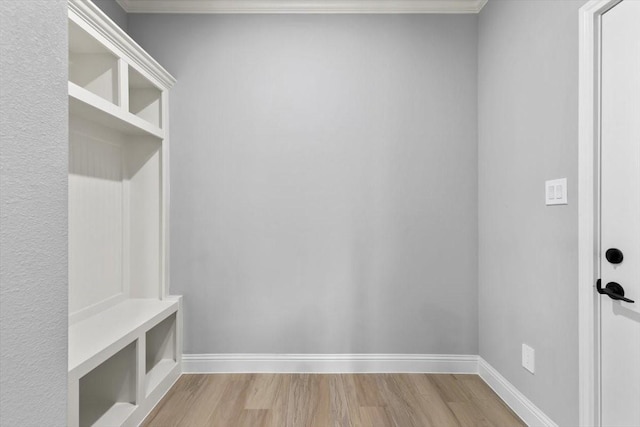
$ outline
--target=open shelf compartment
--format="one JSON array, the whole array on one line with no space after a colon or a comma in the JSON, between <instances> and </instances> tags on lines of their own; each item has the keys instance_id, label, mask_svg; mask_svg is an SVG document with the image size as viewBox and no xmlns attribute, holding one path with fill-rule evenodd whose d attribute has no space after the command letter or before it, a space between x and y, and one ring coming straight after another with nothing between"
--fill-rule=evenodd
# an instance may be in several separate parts
<instances>
[{"instance_id":1,"label":"open shelf compartment","mask_svg":"<svg viewBox=\"0 0 640 427\"><path fill-rule=\"evenodd\" d=\"M135 115L128 112L86 89L71 81L69 83L69 106L70 114L121 132L127 135L145 135L154 137L160 139L164 138L164 133L159 127Z\"/></svg>"},{"instance_id":2,"label":"open shelf compartment","mask_svg":"<svg viewBox=\"0 0 640 427\"><path fill-rule=\"evenodd\" d=\"M160 233L161 221L161 142L155 138L130 136L106 127L100 126L76 116L71 116L69 131L69 310L72 325L79 319L87 318L128 298L161 299L161 264L160 253L162 238Z\"/></svg>"},{"instance_id":3,"label":"open shelf compartment","mask_svg":"<svg viewBox=\"0 0 640 427\"><path fill-rule=\"evenodd\" d=\"M128 77L129 87L129 111L134 115L158 128L162 128L162 91L135 69L129 66L129 73Z\"/></svg>"},{"instance_id":4,"label":"open shelf compartment","mask_svg":"<svg viewBox=\"0 0 640 427\"><path fill-rule=\"evenodd\" d=\"M136 408L136 342L131 343L94 369L80 379L79 384L80 397L79 410L80 426L113 426L123 424Z\"/></svg>"},{"instance_id":5,"label":"open shelf compartment","mask_svg":"<svg viewBox=\"0 0 640 427\"><path fill-rule=\"evenodd\" d=\"M148 396L175 367L177 363L176 352L176 313L173 314L149 330L146 334L146 378L145 382L146 386L146 395Z\"/></svg>"},{"instance_id":6,"label":"open shelf compartment","mask_svg":"<svg viewBox=\"0 0 640 427\"><path fill-rule=\"evenodd\" d=\"M72 21L69 21L69 81L80 87L85 89L114 105L120 105L119 88L119 58L103 45Z\"/></svg>"}]
</instances>

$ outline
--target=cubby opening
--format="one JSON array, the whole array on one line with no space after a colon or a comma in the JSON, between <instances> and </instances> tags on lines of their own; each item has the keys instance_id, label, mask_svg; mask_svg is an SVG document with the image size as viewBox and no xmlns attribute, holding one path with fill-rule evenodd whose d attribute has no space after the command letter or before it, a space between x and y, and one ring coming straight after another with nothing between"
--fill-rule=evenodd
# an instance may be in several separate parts
<instances>
[{"instance_id":1,"label":"cubby opening","mask_svg":"<svg viewBox=\"0 0 640 427\"><path fill-rule=\"evenodd\" d=\"M69 26L69 81L118 106L120 104L119 93L118 58L76 24L70 21Z\"/></svg>"},{"instance_id":2,"label":"cubby opening","mask_svg":"<svg viewBox=\"0 0 640 427\"><path fill-rule=\"evenodd\" d=\"M160 382L175 366L177 362L176 355L176 314L174 313L154 327L149 330L146 334L146 395L150 394Z\"/></svg>"},{"instance_id":3,"label":"cubby opening","mask_svg":"<svg viewBox=\"0 0 640 427\"><path fill-rule=\"evenodd\" d=\"M121 425L131 414L136 408L136 342L131 343L80 379L79 384L79 413L80 426L110 426Z\"/></svg>"},{"instance_id":4,"label":"cubby opening","mask_svg":"<svg viewBox=\"0 0 640 427\"><path fill-rule=\"evenodd\" d=\"M152 83L141 74L133 68L129 66L129 111L135 115L159 128L162 128L162 111L161 90Z\"/></svg>"},{"instance_id":5,"label":"cubby opening","mask_svg":"<svg viewBox=\"0 0 640 427\"><path fill-rule=\"evenodd\" d=\"M158 231L161 225L161 180L161 143L157 138L126 135L114 130L80 118L70 119L69 170L69 311L71 315L71 323L106 309L128 298L161 298L160 254L161 238Z\"/></svg>"}]
</instances>

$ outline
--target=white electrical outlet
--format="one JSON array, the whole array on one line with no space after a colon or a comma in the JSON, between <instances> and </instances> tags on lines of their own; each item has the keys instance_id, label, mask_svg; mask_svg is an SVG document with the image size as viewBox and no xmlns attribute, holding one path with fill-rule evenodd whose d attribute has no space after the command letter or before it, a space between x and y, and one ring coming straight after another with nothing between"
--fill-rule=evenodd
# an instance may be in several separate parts
<instances>
[{"instance_id":1,"label":"white electrical outlet","mask_svg":"<svg viewBox=\"0 0 640 427\"><path fill-rule=\"evenodd\" d=\"M523 343L522 346L522 366L530 372L535 374L535 350L531 347Z\"/></svg>"}]
</instances>

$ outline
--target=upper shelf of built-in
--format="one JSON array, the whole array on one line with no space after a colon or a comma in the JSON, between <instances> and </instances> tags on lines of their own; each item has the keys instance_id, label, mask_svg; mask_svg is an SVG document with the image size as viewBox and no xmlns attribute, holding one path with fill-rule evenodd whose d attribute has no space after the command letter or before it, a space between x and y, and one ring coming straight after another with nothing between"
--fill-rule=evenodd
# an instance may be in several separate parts
<instances>
[{"instance_id":1,"label":"upper shelf of built-in","mask_svg":"<svg viewBox=\"0 0 640 427\"><path fill-rule=\"evenodd\" d=\"M103 13L94 6L80 0L72 0L69 7L77 13L70 15L69 36L69 99L70 113L118 130L126 134L152 136L160 139L164 139L163 107L167 100L167 90L175 83L175 79L147 53L118 27L109 20L99 19L81 19L85 17L92 18ZM89 24L94 21L104 22L108 25L94 26Z\"/></svg>"}]
</instances>

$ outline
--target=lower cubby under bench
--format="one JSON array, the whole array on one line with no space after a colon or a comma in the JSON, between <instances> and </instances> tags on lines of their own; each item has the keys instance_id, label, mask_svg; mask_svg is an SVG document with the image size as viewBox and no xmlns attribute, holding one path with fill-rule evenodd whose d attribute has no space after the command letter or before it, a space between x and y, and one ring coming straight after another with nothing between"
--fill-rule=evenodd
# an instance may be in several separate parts
<instances>
[{"instance_id":1,"label":"lower cubby under bench","mask_svg":"<svg viewBox=\"0 0 640 427\"><path fill-rule=\"evenodd\" d=\"M181 327L181 296L170 296L163 300L151 299L127 299L112 307L81 321L72 324L69 329L69 425L73 427L138 425L181 374L181 345L178 332Z\"/></svg>"}]
</instances>

